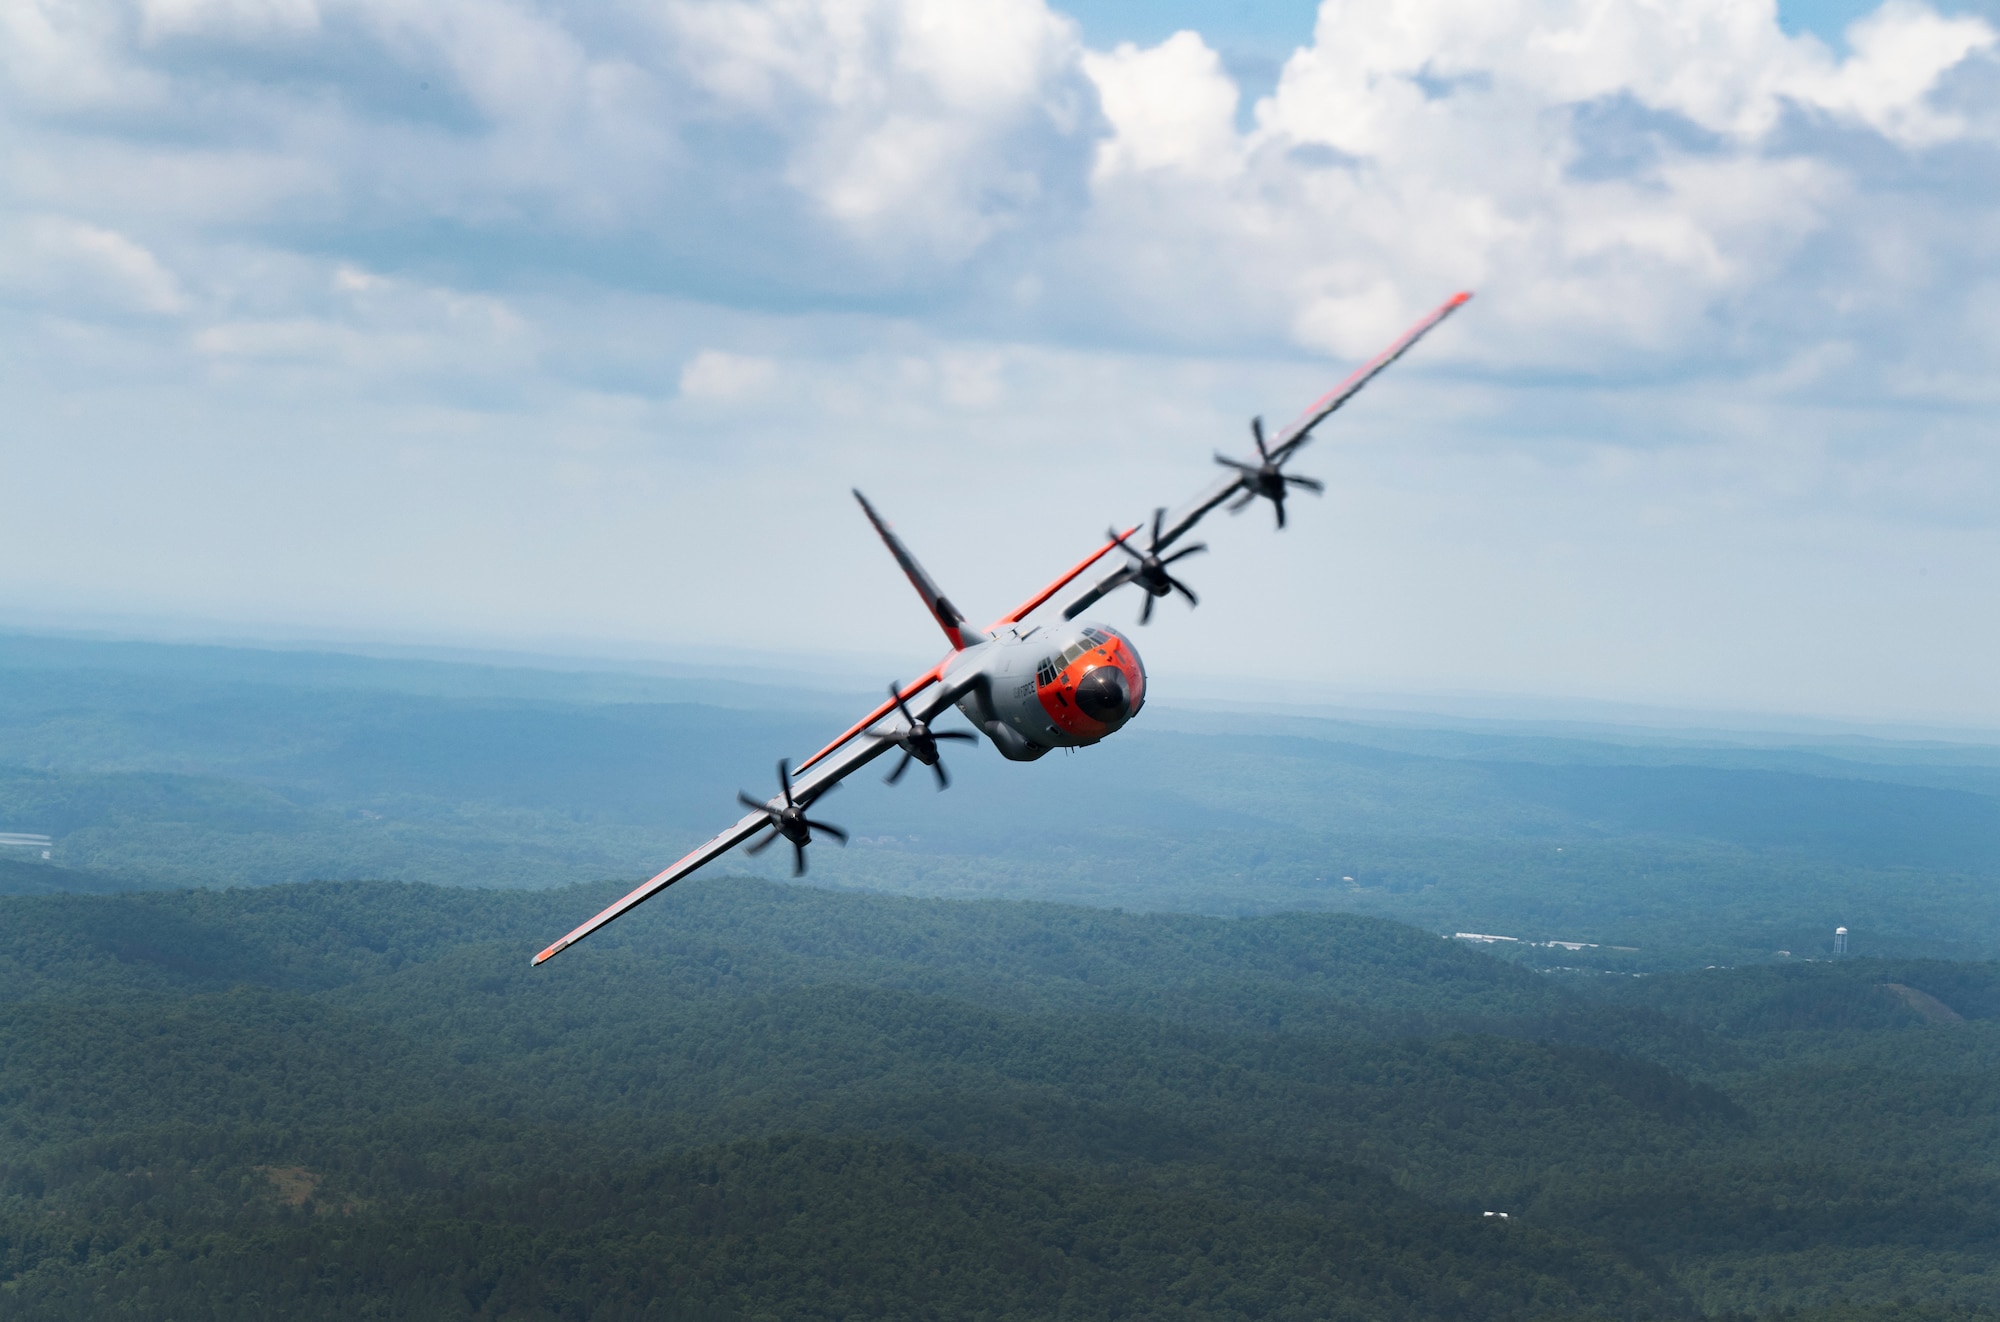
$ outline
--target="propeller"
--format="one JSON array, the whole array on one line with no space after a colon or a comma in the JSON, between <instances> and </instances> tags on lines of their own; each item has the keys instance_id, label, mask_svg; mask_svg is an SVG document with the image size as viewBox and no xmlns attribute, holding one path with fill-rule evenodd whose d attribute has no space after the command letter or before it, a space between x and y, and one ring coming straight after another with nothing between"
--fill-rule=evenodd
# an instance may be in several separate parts
<instances>
[{"instance_id":1,"label":"propeller","mask_svg":"<svg viewBox=\"0 0 2000 1322\"><path fill-rule=\"evenodd\" d=\"M1230 513L1238 513L1258 497L1273 501L1277 527L1282 530L1286 526L1285 501L1288 488L1296 486L1320 495L1324 490L1324 484L1315 479L1282 472L1283 456L1274 460L1266 446L1261 416L1251 421L1253 437L1261 463L1254 465L1216 454L1216 462L1239 472L1243 491L1229 506Z\"/></svg>"},{"instance_id":2,"label":"propeller","mask_svg":"<svg viewBox=\"0 0 2000 1322\"><path fill-rule=\"evenodd\" d=\"M1177 590L1195 607L1199 600L1190 588L1167 572L1167 566L1184 557L1205 551L1205 544L1197 543L1163 558L1159 553L1162 549L1161 536L1164 507L1155 510L1149 548L1142 553L1113 528L1107 533L1134 561L1127 568L1127 580L1141 586L1146 593L1139 622L1142 626L1149 622L1155 600Z\"/></svg>"},{"instance_id":3,"label":"propeller","mask_svg":"<svg viewBox=\"0 0 2000 1322\"><path fill-rule=\"evenodd\" d=\"M844 846L848 840L848 833L834 825L809 819L805 815L807 805L796 801L793 796L788 759L781 759L777 765L783 808L774 808L768 801L760 802L739 791L739 802L752 810L764 812L774 833L764 837L748 847L747 853L753 855L761 852L781 836L792 843L795 857L793 876L801 876L806 871L805 846L811 842L813 830L835 837ZM837 783L821 791L819 797L837 787Z\"/></svg>"},{"instance_id":4,"label":"propeller","mask_svg":"<svg viewBox=\"0 0 2000 1322\"><path fill-rule=\"evenodd\" d=\"M904 702L899 685L891 681L889 692L908 727L904 732L890 740L902 748L903 754L896 766L885 778L885 784L896 785L913 759L933 769L941 791L949 786L950 780L941 758L937 743L941 740L976 741L976 736L966 731L932 731L926 723L915 718Z\"/></svg>"}]
</instances>

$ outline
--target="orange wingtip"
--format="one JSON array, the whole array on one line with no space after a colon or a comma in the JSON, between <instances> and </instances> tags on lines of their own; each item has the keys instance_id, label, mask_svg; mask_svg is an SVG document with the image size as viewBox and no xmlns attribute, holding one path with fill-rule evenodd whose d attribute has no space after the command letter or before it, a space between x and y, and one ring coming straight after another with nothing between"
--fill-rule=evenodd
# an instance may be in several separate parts
<instances>
[{"instance_id":1,"label":"orange wingtip","mask_svg":"<svg viewBox=\"0 0 2000 1322\"><path fill-rule=\"evenodd\" d=\"M538 966L565 948L566 943L558 942L545 949L534 958L531 966Z\"/></svg>"}]
</instances>

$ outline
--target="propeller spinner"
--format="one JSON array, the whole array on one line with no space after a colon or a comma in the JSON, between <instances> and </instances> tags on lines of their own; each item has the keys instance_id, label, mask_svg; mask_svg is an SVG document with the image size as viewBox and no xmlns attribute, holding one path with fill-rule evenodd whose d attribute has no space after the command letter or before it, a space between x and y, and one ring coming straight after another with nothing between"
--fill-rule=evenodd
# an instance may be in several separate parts
<instances>
[{"instance_id":1,"label":"propeller spinner","mask_svg":"<svg viewBox=\"0 0 2000 1322\"><path fill-rule=\"evenodd\" d=\"M1205 544L1197 543L1164 557L1160 556L1162 523L1165 512L1164 507L1155 510L1149 548L1142 553L1113 528L1107 534L1133 559L1126 572L1128 581L1138 584L1146 593L1139 621L1142 626L1149 622L1155 600L1177 590L1194 606L1199 604L1195 593L1168 572L1166 567L1187 556L1205 551Z\"/></svg>"},{"instance_id":2,"label":"propeller spinner","mask_svg":"<svg viewBox=\"0 0 2000 1322\"><path fill-rule=\"evenodd\" d=\"M1239 471L1242 493L1228 507L1231 513L1238 513L1260 496L1273 502L1277 526L1280 530L1286 526L1285 501L1288 488L1298 487L1320 495L1325 485L1316 479L1283 473L1284 455L1274 460L1266 446L1261 416L1251 421L1253 437L1261 463L1254 465L1216 454L1216 463Z\"/></svg>"},{"instance_id":3,"label":"propeller spinner","mask_svg":"<svg viewBox=\"0 0 2000 1322\"><path fill-rule=\"evenodd\" d=\"M769 802L760 802L739 791L738 798L745 807L766 813L773 834L764 836L746 850L750 855L758 854L781 836L792 843L795 856L793 876L801 876L806 871L805 846L811 842L813 830L821 831L846 845L849 833L834 825L809 819L805 816L806 804L795 801L792 791L788 759L781 759L777 765L783 807L778 809ZM835 783L820 792L821 796L839 786Z\"/></svg>"},{"instance_id":4,"label":"propeller spinner","mask_svg":"<svg viewBox=\"0 0 2000 1322\"><path fill-rule=\"evenodd\" d=\"M901 693L901 685L891 682L889 692L908 727L902 734L890 737L890 741L900 746L904 753L895 767L885 778L885 784L895 785L913 760L931 767L937 779L939 791L949 787L950 781L937 746L940 740L976 741L976 736L966 731L932 731L927 723L915 718L905 703Z\"/></svg>"}]
</instances>

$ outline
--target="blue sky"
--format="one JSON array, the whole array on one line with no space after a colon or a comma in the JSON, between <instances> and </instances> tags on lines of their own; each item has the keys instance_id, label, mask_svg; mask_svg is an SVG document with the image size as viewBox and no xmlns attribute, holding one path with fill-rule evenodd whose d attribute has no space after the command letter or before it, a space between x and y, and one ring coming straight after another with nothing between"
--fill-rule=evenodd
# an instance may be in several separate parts
<instances>
[{"instance_id":1,"label":"blue sky","mask_svg":"<svg viewBox=\"0 0 2000 1322\"><path fill-rule=\"evenodd\" d=\"M0 12L0 455L11 503L0 528L0 622L206 621L219 631L662 654L693 648L809 649L928 664L936 644L844 493L868 489L968 609L998 614L1118 520L1191 495L1256 412L1285 418L1455 288L1480 297L1334 423L1299 465L1331 486L1282 537L1253 516L1219 523L1194 579L1200 612L1166 611L1142 637L1159 682L1430 694L1479 692L1999 726L2000 457L1994 443L2000 74L1993 7L1764 7L1735 0L1329 0L1325 6L1045 4L1040 0L678 0L580 5L546 0L38 0Z\"/></svg>"},{"instance_id":2,"label":"blue sky","mask_svg":"<svg viewBox=\"0 0 2000 1322\"><path fill-rule=\"evenodd\" d=\"M1185 28L1200 31L1215 48L1282 59L1311 40L1318 6L1308 3L1207 3L1199 0L1084 0L1066 6L1090 43L1106 49L1124 40L1150 46ZM1842 44L1847 26L1879 7L1868 0L1788 0L1778 6L1778 21L1790 33L1812 33L1830 44ZM1974 2L1934 6L1941 12L1983 14L1991 19L1994 5Z\"/></svg>"}]
</instances>

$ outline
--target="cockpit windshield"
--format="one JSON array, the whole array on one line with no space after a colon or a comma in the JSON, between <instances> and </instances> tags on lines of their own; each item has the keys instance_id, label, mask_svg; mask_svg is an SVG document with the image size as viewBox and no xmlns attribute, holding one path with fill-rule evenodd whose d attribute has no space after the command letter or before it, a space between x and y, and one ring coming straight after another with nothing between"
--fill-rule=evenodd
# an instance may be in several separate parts
<instances>
[{"instance_id":1,"label":"cockpit windshield","mask_svg":"<svg viewBox=\"0 0 2000 1322\"><path fill-rule=\"evenodd\" d=\"M1038 663L1036 674L1037 685L1044 687L1054 682L1059 675L1078 659L1091 650L1107 645L1111 640L1109 636L1094 628L1086 628L1081 631L1081 636L1060 652Z\"/></svg>"}]
</instances>

